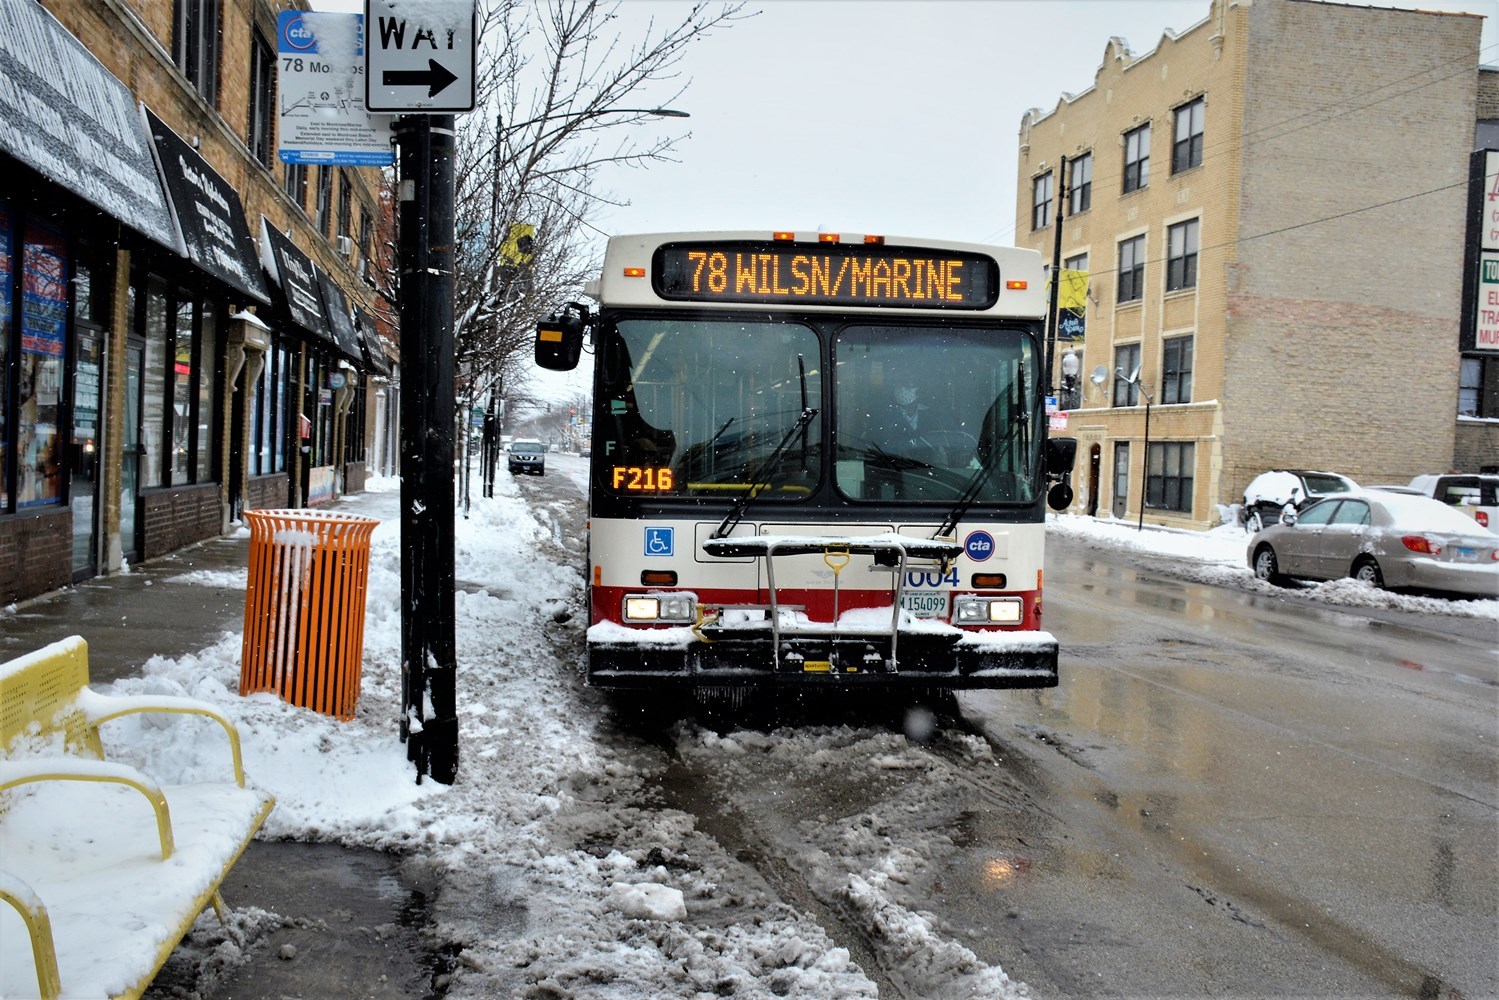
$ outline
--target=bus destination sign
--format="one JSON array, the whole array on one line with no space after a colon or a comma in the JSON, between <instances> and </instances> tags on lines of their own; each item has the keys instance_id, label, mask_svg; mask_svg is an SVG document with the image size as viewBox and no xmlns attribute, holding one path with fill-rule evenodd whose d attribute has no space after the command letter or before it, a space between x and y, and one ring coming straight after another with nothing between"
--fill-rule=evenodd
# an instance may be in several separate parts
<instances>
[{"instance_id":1,"label":"bus destination sign","mask_svg":"<svg viewBox=\"0 0 1499 1000\"><path fill-rule=\"evenodd\" d=\"M974 253L869 245L734 242L669 244L656 251L652 277L656 293L669 300L747 303L816 304L981 310L995 305L999 284L998 266L990 256Z\"/></svg>"}]
</instances>

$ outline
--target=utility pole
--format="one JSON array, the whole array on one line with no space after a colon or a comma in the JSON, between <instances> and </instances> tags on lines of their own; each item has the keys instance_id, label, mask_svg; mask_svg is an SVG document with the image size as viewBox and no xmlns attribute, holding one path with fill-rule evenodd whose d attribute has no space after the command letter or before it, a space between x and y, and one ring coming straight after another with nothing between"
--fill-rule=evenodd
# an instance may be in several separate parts
<instances>
[{"instance_id":1,"label":"utility pole","mask_svg":"<svg viewBox=\"0 0 1499 1000\"><path fill-rule=\"evenodd\" d=\"M398 259L401 278L400 320L403 370L400 455L402 559L402 713L400 732L420 782L424 774L445 785L455 782L458 763L456 696L454 508L454 415L455 397L454 280L455 120L453 115L408 114L397 119L394 129L400 170Z\"/></svg>"},{"instance_id":2,"label":"utility pole","mask_svg":"<svg viewBox=\"0 0 1499 1000\"><path fill-rule=\"evenodd\" d=\"M1057 208L1055 220L1054 249L1051 272L1049 309L1045 358L1047 395L1055 396L1054 360L1059 308L1059 297L1064 210L1067 184L1066 180L1067 158L1063 154L1058 167Z\"/></svg>"}]
</instances>

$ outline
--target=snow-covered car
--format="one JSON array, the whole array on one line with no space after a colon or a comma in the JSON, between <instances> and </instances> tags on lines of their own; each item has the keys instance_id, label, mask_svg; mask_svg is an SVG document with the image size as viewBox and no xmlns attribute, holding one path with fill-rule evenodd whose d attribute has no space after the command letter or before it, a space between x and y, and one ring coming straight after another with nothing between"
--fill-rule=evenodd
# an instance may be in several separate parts
<instances>
[{"instance_id":1,"label":"snow-covered car","mask_svg":"<svg viewBox=\"0 0 1499 1000\"><path fill-rule=\"evenodd\" d=\"M542 442L533 440L516 440L508 448L508 469L511 474L523 473L541 475L545 474L545 447Z\"/></svg>"},{"instance_id":2,"label":"snow-covered car","mask_svg":"<svg viewBox=\"0 0 1499 1000\"><path fill-rule=\"evenodd\" d=\"M1350 577L1380 588L1447 592L1499 600L1499 539L1447 505L1426 497L1375 491L1359 491L1323 498L1292 517L1256 532L1249 542L1246 560L1258 579L1281 585L1290 578L1329 580Z\"/></svg>"},{"instance_id":3,"label":"snow-covered car","mask_svg":"<svg viewBox=\"0 0 1499 1000\"><path fill-rule=\"evenodd\" d=\"M1279 521L1288 503L1299 512L1317 500L1329 495L1349 492L1360 488L1353 480L1336 473L1308 470L1273 470L1258 475L1245 490L1241 516L1244 527L1251 534Z\"/></svg>"},{"instance_id":4,"label":"snow-covered car","mask_svg":"<svg viewBox=\"0 0 1499 1000\"><path fill-rule=\"evenodd\" d=\"M1441 475L1420 475L1411 480L1410 487L1473 517L1478 524L1499 535L1499 474L1445 474Z\"/></svg>"}]
</instances>

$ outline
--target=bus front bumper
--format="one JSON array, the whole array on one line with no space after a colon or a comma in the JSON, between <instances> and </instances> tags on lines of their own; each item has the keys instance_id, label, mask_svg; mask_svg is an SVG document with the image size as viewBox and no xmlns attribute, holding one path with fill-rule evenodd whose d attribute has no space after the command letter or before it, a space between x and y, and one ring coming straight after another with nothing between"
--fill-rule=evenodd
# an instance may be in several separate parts
<instances>
[{"instance_id":1,"label":"bus front bumper","mask_svg":"<svg viewBox=\"0 0 1499 1000\"><path fill-rule=\"evenodd\" d=\"M804 685L840 687L987 689L1056 687L1058 683L1058 642L1046 631L951 635L901 634L892 655L890 636L821 638L810 640L782 638L779 653L768 639L730 639L669 645L619 640L588 642L588 680L591 685L604 688L745 687Z\"/></svg>"}]
</instances>

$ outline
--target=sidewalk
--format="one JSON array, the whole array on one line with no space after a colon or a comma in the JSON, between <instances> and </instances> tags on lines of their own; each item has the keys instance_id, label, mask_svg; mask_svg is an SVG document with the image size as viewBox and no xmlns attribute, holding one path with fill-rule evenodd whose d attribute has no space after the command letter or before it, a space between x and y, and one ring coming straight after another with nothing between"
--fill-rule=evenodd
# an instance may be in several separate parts
<instances>
[{"instance_id":1,"label":"sidewalk","mask_svg":"<svg viewBox=\"0 0 1499 1000\"><path fill-rule=\"evenodd\" d=\"M240 527L229 537L206 540L171 554L131 567L127 573L95 578L0 610L0 663L73 634L82 635L89 645L90 682L97 687L137 673L154 654L173 659L219 642L225 632L239 633L243 630L249 546L249 529ZM398 492L352 494L317 509L331 512L367 516L387 521L400 517Z\"/></svg>"},{"instance_id":2,"label":"sidewalk","mask_svg":"<svg viewBox=\"0 0 1499 1000\"><path fill-rule=\"evenodd\" d=\"M421 935L436 893L432 873L411 862L374 851L319 844L254 840L221 888L235 924L264 925L260 931L235 930L256 940L243 956L206 983L196 980L204 956L183 953L163 967L146 998L187 995L244 1000L349 996L396 1000L427 994L444 961ZM97 690L120 678L137 675L152 656L177 658L203 649L243 629L250 531L240 527L229 537L209 540L129 569L129 573L97 578L0 610L0 662L76 633L89 643L90 684ZM319 510L374 517L385 523L399 518L399 492L347 495Z\"/></svg>"}]
</instances>

